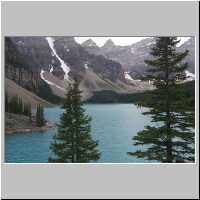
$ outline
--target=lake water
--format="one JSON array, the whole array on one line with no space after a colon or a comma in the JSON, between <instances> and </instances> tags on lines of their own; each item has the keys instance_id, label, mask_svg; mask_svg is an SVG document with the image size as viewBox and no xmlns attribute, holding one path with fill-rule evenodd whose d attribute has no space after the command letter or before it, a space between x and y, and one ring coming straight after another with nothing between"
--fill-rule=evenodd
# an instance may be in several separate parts
<instances>
[{"instance_id":1,"label":"lake water","mask_svg":"<svg viewBox=\"0 0 200 200\"><path fill-rule=\"evenodd\" d=\"M140 147L133 145L132 137L136 135L138 131L143 130L145 125L151 124L151 119L147 116L141 115L145 108L139 108L132 104L84 104L87 113L92 117L92 132L91 132L93 139L98 140L99 142L98 148L101 153L101 158L97 161L100 163L136 163L153 162L151 161L147 161L143 159L139 159L135 157L127 155L127 152L134 151ZM49 146L55 133L56 129L52 129L45 132L23 133L12 134L5 137L5 161L9 163L46 163L48 159L49 153ZM59 117L63 110L58 107L52 108L45 108L44 113L46 119L56 123L59 121Z\"/></svg>"}]
</instances>

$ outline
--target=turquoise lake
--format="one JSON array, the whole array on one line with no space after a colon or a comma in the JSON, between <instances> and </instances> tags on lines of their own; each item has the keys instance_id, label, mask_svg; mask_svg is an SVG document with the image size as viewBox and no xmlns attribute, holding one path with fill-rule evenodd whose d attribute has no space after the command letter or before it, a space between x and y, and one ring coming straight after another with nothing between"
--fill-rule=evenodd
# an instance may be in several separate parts
<instances>
[{"instance_id":1,"label":"turquoise lake","mask_svg":"<svg viewBox=\"0 0 200 200\"><path fill-rule=\"evenodd\" d=\"M98 140L99 144L98 148L101 153L101 157L98 161L98 163L136 163L153 162L131 156L126 153L143 147L134 146L133 144L132 137L136 135L138 131L143 130L145 125L151 124L151 118L147 116L141 114L146 110L143 108L139 108L132 104L85 104L86 113L92 117L92 132L91 132L93 139ZM56 131L56 128L43 132L21 133L11 134L5 136L5 162L10 163L47 163L49 154L49 146ZM55 123L59 121L59 117L63 110L58 107L52 108L45 108L44 112L45 116L45 119Z\"/></svg>"}]
</instances>

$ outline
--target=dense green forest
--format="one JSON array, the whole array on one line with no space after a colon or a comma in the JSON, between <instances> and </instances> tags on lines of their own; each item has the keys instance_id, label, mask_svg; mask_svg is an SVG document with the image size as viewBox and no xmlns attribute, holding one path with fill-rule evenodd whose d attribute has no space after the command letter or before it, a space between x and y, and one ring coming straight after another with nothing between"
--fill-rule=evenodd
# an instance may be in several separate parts
<instances>
[{"instance_id":1,"label":"dense green forest","mask_svg":"<svg viewBox=\"0 0 200 200\"><path fill-rule=\"evenodd\" d=\"M40 104L37 105L36 116L36 125L39 127L41 127L45 125L44 113L44 109L42 105Z\"/></svg>"},{"instance_id":2,"label":"dense green forest","mask_svg":"<svg viewBox=\"0 0 200 200\"><path fill-rule=\"evenodd\" d=\"M5 110L6 112L18 114L28 116L31 122L32 116L31 104L29 103L24 103L20 97L19 96L15 96L10 99L10 100L9 102L8 97L6 93L5 96Z\"/></svg>"},{"instance_id":3,"label":"dense green forest","mask_svg":"<svg viewBox=\"0 0 200 200\"><path fill-rule=\"evenodd\" d=\"M139 101L143 100L143 98L151 93L151 91L141 92L137 93L125 94L120 94L116 92L108 90L103 90L105 91L99 91L95 92L93 96L85 102L88 103L136 103ZM186 82L182 84L179 85L179 87L183 89L186 94L187 94L188 100L189 105L194 108L195 102L195 81L190 81L192 82Z\"/></svg>"},{"instance_id":4,"label":"dense green forest","mask_svg":"<svg viewBox=\"0 0 200 200\"><path fill-rule=\"evenodd\" d=\"M35 118L36 124L36 126L41 127L45 125L44 113L44 109L42 105L40 104L37 105L36 115L34 116L33 116L31 104L23 102L22 98L18 97L20 96L16 96L12 97L9 101L8 99L7 92L5 95L5 112L10 113L21 115L28 116L31 123L34 117Z\"/></svg>"}]
</instances>

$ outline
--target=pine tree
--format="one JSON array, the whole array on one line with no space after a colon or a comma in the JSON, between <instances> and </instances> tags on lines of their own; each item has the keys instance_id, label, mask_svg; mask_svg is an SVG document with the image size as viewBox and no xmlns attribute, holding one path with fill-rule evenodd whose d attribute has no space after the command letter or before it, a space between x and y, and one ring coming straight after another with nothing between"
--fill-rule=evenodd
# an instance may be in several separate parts
<instances>
[{"instance_id":1,"label":"pine tree","mask_svg":"<svg viewBox=\"0 0 200 200\"><path fill-rule=\"evenodd\" d=\"M37 105L36 116L36 126L40 127L44 126L44 119L43 106L40 104Z\"/></svg>"},{"instance_id":2,"label":"pine tree","mask_svg":"<svg viewBox=\"0 0 200 200\"><path fill-rule=\"evenodd\" d=\"M19 96L15 96L11 98L10 102L8 101L8 97L6 92L5 97L5 111L10 113L21 114L29 117L30 121L32 120L31 106L32 105L28 103L28 104L23 102L21 98ZM44 118L43 118L42 119L42 125L44 122ZM43 113L43 108L42 111ZM43 116L42 114L42 118Z\"/></svg>"},{"instance_id":3,"label":"pine tree","mask_svg":"<svg viewBox=\"0 0 200 200\"><path fill-rule=\"evenodd\" d=\"M21 98L19 96L18 98L18 103L17 101L18 106L17 104L18 109L17 113L19 114L23 114L23 103Z\"/></svg>"},{"instance_id":4,"label":"pine tree","mask_svg":"<svg viewBox=\"0 0 200 200\"><path fill-rule=\"evenodd\" d=\"M144 106L149 108L149 110L142 114L151 116L153 124L157 125L146 126L144 130L137 133L137 136L133 137L134 145L143 145L143 150L139 150L135 152L129 152L130 155L151 160L156 160L162 162L187 162L194 161L194 120L194 107L192 111L188 106L187 101L187 96L185 96L184 91L180 86L181 82L185 79L184 72L187 68L187 64L182 61L188 55L188 51L182 52L176 52L176 44L179 42L176 37L158 37L156 43L152 50L151 54L155 59L144 61L150 66L148 79L153 81L153 83L156 89L152 91L144 101L139 103L140 106Z\"/></svg>"},{"instance_id":5,"label":"pine tree","mask_svg":"<svg viewBox=\"0 0 200 200\"><path fill-rule=\"evenodd\" d=\"M15 113L16 115L19 111L18 104L18 98L19 97L15 96L13 97L12 97L9 103L9 112L11 113Z\"/></svg>"},{"instance_id":6,"label":"pine tree","mask_svg":"<svg viewBox=\"0 0 200 200\"><path fill-rule=\"evenodd\" d=\"M31 123L32 121L32 117L31 104L28 104L28 116Z\"/></svg>"},{"instance_id":7,"label":"pine tree","mask_svg":"<svg viewBox=\"0 0 200 200\"><path fill-rule=\"evenodd\" d=\"M23 105L23 115L27 115L27 104L25 102Z\"/></svg>"},{"instance_id":8,"label":"pine tree","mask_svg":"<svg viewBox=\"0 0 200 200\"><path fill-rule=\"evenodd\" d=\"M40 105L40 120L41 126L44 126L45 122L44 117L44 109L42 105Z\"/></svg>"},{"instance_id":9,"label":"pine tree","mask_svg":"<svg viewBox=\"0 0 200 200\"><path fill-rule=\"evenodd\" d=\"M39 115L40 111L40 105L38 103L36 110L36 126L40 126L40 113Z\"/></svg>"},{"instance_id":10,"label":"pine tree","mask_svg":"<svg viewBox=\"0 0 200 200\"><path fill-rule=\"evenodd\" d=\"M85 163L98 160L100 158L100 154L96 148L99 142L93 140L90 135L91 127L90 125L91 119L88 115L85 114L85 110L82 106L81 99L81 92L78 87L78 81L75 81L74 85L69 87L69 90L64 101L63 107L65 110L60 118L60 122L58 125L58 131L54 137L54 142L51 144L50 149L53 155L49 157L49 162L81 163Z\"/></svg>"}]
</instances>

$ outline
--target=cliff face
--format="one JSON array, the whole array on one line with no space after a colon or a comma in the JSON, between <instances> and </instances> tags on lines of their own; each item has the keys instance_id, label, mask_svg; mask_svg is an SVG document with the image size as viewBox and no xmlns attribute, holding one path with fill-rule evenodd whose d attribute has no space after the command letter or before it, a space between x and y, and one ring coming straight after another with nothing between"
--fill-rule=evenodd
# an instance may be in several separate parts
<instances>
[{"instance_id":1,"label":"cliff face","mask_svg":"<svg viewBox=\"0 0 200 200\"><path fill-rule=\"evenodd\" d=\"M87 68L91 68L94 72L98 74L104 78L106 78L112 81L117 81L115 80L119 79L123 80L123 70L120 64L107 58L103 56L96 55L92 53L87 52L80 44L76 43L76 42L73 37L54 37L55 41L55 48L58 54L63 61L69 66L70 70L69 74L72 77L80 76L80 78L83 78L85 74Z\"/></svg>"},{"instance_id":2,"label":"cliff face","mask_svg":"<svg viewBox=\"0 0 200 200\"><path fill-rule=\"evenodd\" d=\"M5 74L7 78L12 80L19 85L25 88L29 89L33 91L36 91L37 88L39 83L39 77L38 73L34 72L31 68L31 67L23 55L19 52L17 48L10 38L5 38Z\"/></svg>"},{"instance_id":3,"label":"cliff face","mask_svg":"<svg viewBox=\"0 0 200 200\"><path fill-rule=\"evenodd\" d=\"M95 72L100 73L104 76L112 80L123 79L123 70L120 64L110 60L104 57L100 57L93 54L89 54L84 48L75 41L73 37L51 37L52 41L54 50L53 52L48 42L46 37L12 37L11 39L16 46L20 53L28 60L32 70L35 71L41 71L41 69L46 71L50 71L53 66L52 73L56 76L63 80L64 74L59 58L67 64L70 69L69 76L74 77L78 76L82 76L85 72L85 65L89 65ZM113 70L117 70L117 73L113 73ZM60 57L55 56L55 52L59 56Z\"/></svg>"},{"instance_id":4,"label":"cliff face","mask_svg":"<svg viewBox=\"0 0 200 200\"><path fill-rule=\"evenodd\" d=\"M32 71L39 71L43 68L45 70L50 70L51 66L51 64L53 64L57 67L60 65L59 61L52 56L52 53L46 40L45 37L10 37L9 39L13 42L20 54L27 60L30 67Z\"/></svg>"}]
</instances>

